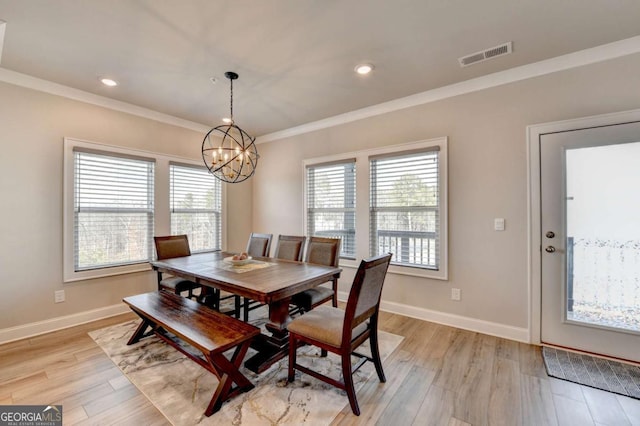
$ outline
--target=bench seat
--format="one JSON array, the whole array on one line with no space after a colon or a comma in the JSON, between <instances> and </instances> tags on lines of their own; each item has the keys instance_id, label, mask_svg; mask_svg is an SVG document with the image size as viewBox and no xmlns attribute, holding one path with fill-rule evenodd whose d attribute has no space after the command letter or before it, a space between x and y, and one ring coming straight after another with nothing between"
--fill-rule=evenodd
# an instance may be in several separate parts
<instances>
[{"instance_id":1,"label":"bench seat","mask_svg":"<svg viewBox=\"0 0 640 426\"><path fill-rule=\"evenodd\" d=\"M154 334L218 377L219 383L205 414L209 416L219 410L224 402L239 393L248 391L255 386L240 372L239 368L253 338L260 334L260 330L254 326L218 312L189 299L164 291L157 291L123 298L123 300L136 314L142 318L142 322L129 340L128 345L136 343L144 337ZM185 342L202 353L202 357L195 355L180 345L180 341ZM228 360L223 353L235 347L233 355Z\"/></svg>"}]
</instances>

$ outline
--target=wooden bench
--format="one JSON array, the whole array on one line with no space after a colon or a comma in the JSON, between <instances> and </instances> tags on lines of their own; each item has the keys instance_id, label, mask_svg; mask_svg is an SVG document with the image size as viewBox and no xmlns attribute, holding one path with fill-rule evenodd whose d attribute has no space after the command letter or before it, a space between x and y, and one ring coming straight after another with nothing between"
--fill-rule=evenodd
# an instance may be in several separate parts
<instances>
[{"instance_id":1,"label":"wooden bench","mask_svg":"<svg viewBox=\"0 0 640 426\"><path fill-rule=\"evenodd\" d=\"M129 345L136 343L142 338L154 334L215 375L219 379L219 383L205 412L207 417L221 409L223 402L238 394L252 389L254 385L240 372L239 368L253 338L260 334L260 330L256 327L208 308L194 301L166 291L159 291L127 297L122 300L143 320L127 343ZM202 353L202 357L195 355L182 346L180 341L185 342ZM228 360L223 353L235 347L233 355Z\"/></svg>"}]
</instances>

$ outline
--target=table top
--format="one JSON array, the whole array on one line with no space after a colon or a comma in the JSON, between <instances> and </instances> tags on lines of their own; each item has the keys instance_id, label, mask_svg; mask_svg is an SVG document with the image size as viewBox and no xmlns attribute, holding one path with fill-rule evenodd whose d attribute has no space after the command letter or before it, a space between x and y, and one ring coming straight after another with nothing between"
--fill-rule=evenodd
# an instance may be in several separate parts
<instances>
[{"instance_id":1,"label":"table top","mask_svg":"<svg viewBox=\"0 0 640 426\"><path fill-rule=\"evenodd\" d=\"M342 269L328 266L270 258L254 258L253 261L258 269L253 269L242 267L235 269L223 259L233 255L233 253L218 252L197 253L194 255L150 262L154 269L210 286L264 303L270 303L290 297L294 294L314 287L340 275Z\"/></svg>"}]
</instances>

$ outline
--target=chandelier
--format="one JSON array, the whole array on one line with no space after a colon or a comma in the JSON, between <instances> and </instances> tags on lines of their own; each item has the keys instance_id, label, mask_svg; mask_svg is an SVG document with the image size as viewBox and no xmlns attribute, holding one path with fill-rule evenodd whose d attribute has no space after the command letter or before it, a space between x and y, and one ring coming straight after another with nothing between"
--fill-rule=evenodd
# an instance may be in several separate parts
<instances>
[{"instance_id":1,"label":"chandelier","mask_svg":"<svg viewBox=\"0 0 640 426\"><path fill-rule=\"evenodd\" d=\"M202 143L202 157L205 165L211 174L223 182L232 183L239 183L249 178L254 174L257 163L259 157L255 143L255 139L250 136L242 129L236 125L233 119L233 80L238 79L238 74L234 72L226 72L225 77L229 79L231 84L230 97L230 117L227 123L211 129L205 136Z\"/></svg>"}]
</instances>

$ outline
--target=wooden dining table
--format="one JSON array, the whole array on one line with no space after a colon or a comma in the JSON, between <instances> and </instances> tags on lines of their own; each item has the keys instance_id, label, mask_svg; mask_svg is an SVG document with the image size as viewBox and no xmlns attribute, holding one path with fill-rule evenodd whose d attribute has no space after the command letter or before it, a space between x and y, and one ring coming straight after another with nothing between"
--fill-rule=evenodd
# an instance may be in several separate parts
<instances>
[{"instance_id":1,"label":"wooden dining table","mask_svg":"<svg viewBox=\"0 0 640 426\"><path fill-rule=\"evenodd\" d=\"M205 288L217 289L254 300L268 305L269 320L266 324L266 331L253 340L252 347L258 352L245 362L245 368L257 373L263 372L271 365L287 355L288 347L288 338L287 325L290 321L289 306L293 295L339 277L343 269L335 267L271 258L255 258L243 265L234 265L228 260L234 253L220 252L209 252L150 262L154 270L194 281Z\"/></svg>"}]
</instances>

